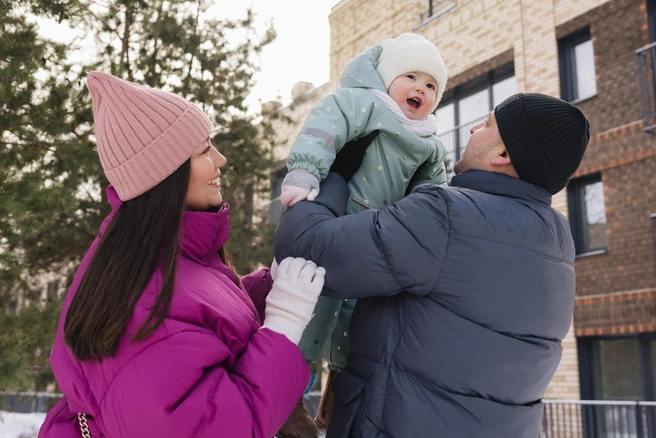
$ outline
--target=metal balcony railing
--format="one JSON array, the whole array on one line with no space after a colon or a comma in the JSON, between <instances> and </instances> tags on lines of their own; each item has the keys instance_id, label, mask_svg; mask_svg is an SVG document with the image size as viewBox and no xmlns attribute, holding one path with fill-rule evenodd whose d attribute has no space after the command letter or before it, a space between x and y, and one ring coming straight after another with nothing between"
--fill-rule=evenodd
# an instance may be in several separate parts
<instances>
[{"instance_id":1,"label":"metal balcony railing","mask_svg":"<svg viewBox=\"0 0 656 438\"><path fill-rule=\"evenodd\" d=\"M439 138L442 142L446 149L446 158L445 163L449 180L453 175L453 166L460 158L465 149L470 136L470 128L480 123L486 119L487 115L455 127L454 129L437 134Z\"/></svg>"},{"instance_id":2,"label":"metal balcony railing","mask_svg":"<svg viewBox=\"0 0 656 438\"><path fill-rule=\"evenodd\" d=\"M656 402L640 401L567 400L544 400L544 414L539 437L544 438L656 438Z\"/></svg>"},{"instance_id":3,"label":"metal balcony railing","mask_svg":"<svg viewBox=\"0 0 656 438\"><path fill-rule=\"evenodd\" d=\"M653 133L656 132L656 41L637 50L636 51L637 71L641 109L645 132Z\"/></svg>"},{"instance_id":4,"label":"metal balcony railing","mask_svg":"<svg viewBox=\"0 0 656 438\"><path fill-rule=\"evenodd\" d=\"M434 0L428 0L428 8L420 13L420 23L424 23L430 20L431 21L449 12L457 6L458 2L456 1Z\"/></svg>"}]
</instances>

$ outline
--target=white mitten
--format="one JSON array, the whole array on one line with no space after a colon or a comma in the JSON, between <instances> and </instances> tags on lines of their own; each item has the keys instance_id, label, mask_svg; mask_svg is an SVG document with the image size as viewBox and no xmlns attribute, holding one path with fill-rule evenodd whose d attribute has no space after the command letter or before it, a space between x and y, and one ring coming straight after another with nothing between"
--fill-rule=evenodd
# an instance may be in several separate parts
<instances>
[{"instance_id":1,"label":"white mitten","mask_svg":"<svg viewBox=\"0 0 656 438\"><path fill-rule=\"evenodd\" d=\"M311 261L300 258L286 258L280 264L276 270L273 286L266 299L265 318L263 326L284 335L291 341L297 345L304 330L310 319L324 283L325 269L317 266Z\"/></svg>"},{"instance_id":2,"label":"white mitten","mask_svg":"<svg viewBox=\"0 0 656 438\"><path fill-rule=\"evenodd\" d=\"M275 280L277 275L278 266L279 266L274 256L270 269L270 274L273 280Z\"/></svg>"}]
</instances>

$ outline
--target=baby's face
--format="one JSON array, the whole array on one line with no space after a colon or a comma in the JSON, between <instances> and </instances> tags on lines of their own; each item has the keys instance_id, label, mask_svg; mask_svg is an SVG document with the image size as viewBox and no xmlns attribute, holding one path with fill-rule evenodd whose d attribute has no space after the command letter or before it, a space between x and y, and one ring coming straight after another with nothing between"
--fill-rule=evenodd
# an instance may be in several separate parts
<instances>
[{"instance_id":1,"label":"baby's face","mask_svg":"<svg viewBox=\"0 0 656 438\"><path fill-rule=\"evenodd\" d=\"M428 74L421 72L411 72L396 77L389 87L388 93L401 108L408 119L419 120L426 118L429 114L434 106L437 95L437 82Z\"/></svg>"}]
</instances>

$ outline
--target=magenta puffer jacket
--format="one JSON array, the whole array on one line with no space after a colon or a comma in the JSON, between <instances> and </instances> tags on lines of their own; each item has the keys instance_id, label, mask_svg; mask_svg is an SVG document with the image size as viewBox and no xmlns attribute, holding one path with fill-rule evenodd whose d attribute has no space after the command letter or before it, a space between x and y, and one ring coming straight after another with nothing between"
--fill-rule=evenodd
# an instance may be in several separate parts
<instances>
[{"instance_id":1,"label":"magenta puffer jacket","mask_svg":"<svg viewBox=\"0 0 656 438\"><path fill-rule=\"evenodd\" d=\"M81 437L77 417L78 412L88 413L90 432L94 438L105 437L259 437L270 438L277 432L300 399L309 377L309 370L297 347L283 335L261 327L266 296L273 284L267 268L239 279L218 257L218 252L229 236L229 209L226 203L217 213L185 211L181 229L180 252L177 259L175 289L166 319L148 339L137 342L130 340L146 318L161 286L161 269L157 269L139 301L114 356L100 361L78 361L64 342L63 322L72 298L99 243L96 238L82 261L63 305L50 362L56 380L65 397L50 410L39 433L39 438ZM111 186L107 192L113 210L100 227L99 237L103 234L121 203Z\"/></svg>"}]
</instances>

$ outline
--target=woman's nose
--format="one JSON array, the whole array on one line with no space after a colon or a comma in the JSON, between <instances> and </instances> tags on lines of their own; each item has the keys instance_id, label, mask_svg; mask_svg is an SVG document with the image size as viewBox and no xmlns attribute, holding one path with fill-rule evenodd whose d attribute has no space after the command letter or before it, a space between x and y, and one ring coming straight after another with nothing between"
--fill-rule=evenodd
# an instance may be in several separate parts
<instances>
[{"instance_id":1,"label":"woman's nose","mask_svg":"<svg viewBox=\"0 0 656 438\"><path fill-rule=\"evenodd\" d=\"M223 167L227 162L227 160L225 156L215 148L214 147L215 153L213 159L214 162L216 167L219 168Z\"/></svg>"},{"instance_id":2,"label":"woman's nose","mask_svg":"<svg viewBox=\"0 0 656 438\"><path fill-rule=\"evenodd\" d=\"M218 156L217 163L217 167L221 168L222 167L227 163L227 160L225 156L219 152L217 150Z\"/></svg>"}]
</instances>

